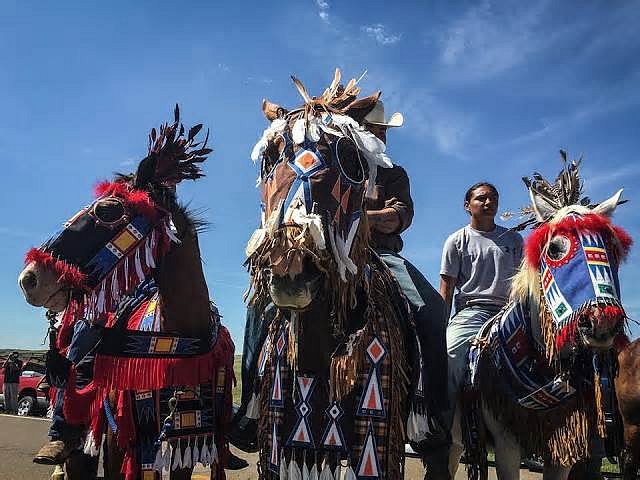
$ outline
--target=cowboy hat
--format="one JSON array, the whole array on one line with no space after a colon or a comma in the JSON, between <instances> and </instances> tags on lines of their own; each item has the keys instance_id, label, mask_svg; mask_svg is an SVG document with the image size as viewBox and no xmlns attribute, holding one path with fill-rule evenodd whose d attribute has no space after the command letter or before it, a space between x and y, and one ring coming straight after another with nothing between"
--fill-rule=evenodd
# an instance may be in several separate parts
<instances>
[{"instance_id":1,"label":"cowboy hat","mask_svg":"<svg viewBox=\"0 0 640 480\"><path fill-rule=\"evenodd\" d=\"M366 115L364 119L364 123L386 127L401 127L403 124L403 116L400 112L393 113L389 119L385 121L384 105L382 101L378 100L378 101L370 112Z\"/></svg>"}]
</instances>

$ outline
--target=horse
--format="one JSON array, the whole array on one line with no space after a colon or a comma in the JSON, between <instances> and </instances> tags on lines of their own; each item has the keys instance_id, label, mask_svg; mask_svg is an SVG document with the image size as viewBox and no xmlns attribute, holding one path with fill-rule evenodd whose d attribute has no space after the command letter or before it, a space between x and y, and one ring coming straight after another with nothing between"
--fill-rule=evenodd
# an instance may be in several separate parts
<instances>
[{"instance_id":1,"label":"horse","mask_svg":"<svg viewBox=\"0 0 640 480\"><path fill-rule=\"evenodd\" d=\"M638 477L640 466L640 417L638 413L640 409L640 365L639 361L640 355L640 339L636 339L625 347L618 355L618 374L615 379L615 385L619 409L623 423L623 435L624 447L621 457L621 464L625 480L631 480Z\"/></svg>"},{"instance_id":2,"label":"horse","mask_svg":"<svg viewBox=\"0 0 640 480\"><path fill-rule=\"evenodd\" d=\"M388 269L369 246L367 219L363 204L367 187L375 182L376 168L391 165L384 153L384 145L359 124L376 103L381 92L357 100L359 89L354 78L344 88L340 83L340 70L336 70L333 82L320 97L311 97L298 79L292 77L305 105L290 111L264 99L262 109L270 124L252 151L253 161L260 161L262 223L249 240L246 253L251 282L248 300L259 311L272 301L276 311L259 355L256 387L247 412L258 419L259 478L320 478L325 479L402 478L407 419L424 419L422 393L410 389L420 372L417 339L406 302Z\"/></svg>"},{"instance_id":3,"label":"horse","mask_svg":"<svg viewBox=\"0 0 640 480\"><path fill-rule=\"evenodd\" d=\"M566 480L573 464L590 456L594 438L606 436L600 379L603 369L611 367L611 351L625 338L622 332L626 317L620 298L618 268L629 250L632 239L620 228L611 224L610 217L618 204L621 192L596 206L589 206L589 199L581 199L581 181L578 170L580 161L568 163L563 151L564 168L553 185L536 172L533 180L524 177L533 204L522 212L532 217L519 226L536 225L525 243L525 258L512 283L511 301L492 319L483 326L470 348L471 384L463 394L461 428L455 432L450 461L451 469L455 473L463 442L467 449L467 458L471 459L470 478L487 478L485 446L490 436L493 440L497 475L500 480L518 479L521 454L535 452L545 458L543 478L547 480Z\"/></svg>"},{"instance_id":4,"label":"horse","mask_svg":"<svg viewBox=\"0 0 640 480\"><path fill-rule=\"evenodd\" d=\"M177 104L173 121L150 131L148 154L140 161L135 174L117 175L113 181L100 182L95 189L96 199L65 223L63 229L38 248L30 249L18 281L27 302L62 316L56 344L61 350L68 347L75 324L85 318L102 331L96 347L91 383L78 389L76 365L50 372L51 381L65 387L64 414L67 422L82 424L87 430L83 452L96 456L106 427L105 478L158 478L162 469L171 469L171 479L189 478L196 461L211 466L211 478L222 479L229 451L224 432L231 415L231 390L234 345L226 328L222 326L209 294L201 263L198 234L204 224L177 201L176 185L183 180L203 177L200 166L212 150L207 147L207 139L195 140L203 125L193 126L186 135ZM83 471L82 460L72 454L67 463L68 478L88 478L96 473ZM51 356L60 362L61 355L54 349Z\"/></svg>"}]
</instances>

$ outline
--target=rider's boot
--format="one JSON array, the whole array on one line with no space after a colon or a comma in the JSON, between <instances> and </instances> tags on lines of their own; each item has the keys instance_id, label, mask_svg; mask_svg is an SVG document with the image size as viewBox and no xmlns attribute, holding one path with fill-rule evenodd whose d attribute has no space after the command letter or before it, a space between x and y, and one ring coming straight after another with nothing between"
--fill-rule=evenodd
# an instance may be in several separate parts
<instances>
[{"instance_id":1,"label":"rider's boot","mask_svg":"<svg viewBox=\"0 0 640 480\"><path fill-rule=\"evenodd\" d=\"M56 465L64 463L71 453L80 446L80 440L79 436L73 435L68 438L49 441L40 449L33 459L33 462L39 464L52 465Z\"/></svg>"}]
</instances>

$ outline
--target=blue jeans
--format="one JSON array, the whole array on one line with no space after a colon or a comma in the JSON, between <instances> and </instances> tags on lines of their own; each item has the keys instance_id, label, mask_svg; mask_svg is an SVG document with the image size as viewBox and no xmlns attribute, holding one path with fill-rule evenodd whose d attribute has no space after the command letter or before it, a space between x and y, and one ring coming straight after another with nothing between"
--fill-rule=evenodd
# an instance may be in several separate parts
<instances>
[{"instance_id":1,"label":"blue jeans","mask_svg":"<svg viewBox=\"0 0 640 480\"><path fill-rule=\"evenodd\" d=\"M72 339L67 354L67 358L72 361L76 368L77 380L77 387L81 388L87 385L91 381L93 374L93 366L95 357L94 348L98 343L101 337L102 327L92 325L87 321L82 319L75 322ZM68 434L77 432L79 427L67 424L64 417L63 407L64 389L58 389L56 398L51 427L50 425L49 434L51 440L60 440L65 438Z\"/></svg>"},{"instance_id":2,"label":"blue jeans","mask_svg":"<svg viewBox=\"0 0 640 480\"><path fill-rule=\"evenodd\" d=\"M423 376L425 380L425 390L429 406L432 412L437 414L448 408L449 400L447 394L447 371L446 332L447 323L445 303L440 295L421 273L418 269L396 252L381 249L376 252L391 271L410 304L424 361L424 367Z\"/></svg>"}]
</instances>

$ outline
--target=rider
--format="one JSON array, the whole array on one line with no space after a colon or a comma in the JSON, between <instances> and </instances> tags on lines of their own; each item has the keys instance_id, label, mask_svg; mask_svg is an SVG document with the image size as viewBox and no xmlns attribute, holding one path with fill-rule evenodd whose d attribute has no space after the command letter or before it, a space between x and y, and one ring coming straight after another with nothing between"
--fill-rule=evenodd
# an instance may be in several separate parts
<instances>
[{"instance_id":1,"label":"rider","mask_svg":"<svg viewBox=\"0 0 640 480\"><path fill-rule=\"evenodd\" d=\"M73 450L79 447L83 427L69 424L64 419L63 404L64 388L58 388L53 412L52 422L49 429L50 441L41 448L33 459L34 463L54 465L63 463ZM77 379L77 386L82 389L90 382L93 376L93 367L95 356L94 349L101 337L102 327L91 323L84 319L80 319L75 322L72 339L66 355L69 360L75 364ZM64 386L57 383L50 377L51 383L58 387Z\"/></svg>"},{"instance_id":2,"label":"rider","mask_svg":"<svg viewBox=\"0 0 640 480\"><path fill-rule=\"evenodd\" d=\"M446 334L446 339L449 362L449 376L448 389L451 405L445 419L450 428L460 429L459 421L454 426L454 415L459 393L466 380L468 369L468 355L469 343L485 322L496 314L508 301L511 279L519 268L523 252L523 240L520 234L494 223L498 207L499 195L495 186L486 182L479 182L470 187L465 194L464 208L470 216L469 224L450 235L445 242L442 255L440 292L450 312L455 289L455 314L449 321ZM454 477L463 448L461 444L453 443L450 448L450 473ZM452 435L453 439L460 439L461 435Z\"/></svg>"},{"instance_id":3,"label":"rider","mask_svg":"<svg viewBox=\"0 0 640 480\"><path fill-rule=\"evenodd\" d=\"M370 228L372 246L393 274L410 304L425 363L425 390L428 394L428 408L437 424L442 424L442 413L448 408L446 348L445 336L446 324L446 312L444 303L437 292L415 266L400 255L403 245L401 235L411 224L414 212L408 175L401 166L395 165L391 168L378 168L375 187L366 199L367 216ZM384 118L384 104L379 100L372 111L367 114L363 123L365 128L386 144L386 132L389 127L400 127L403 123L402 114L394 113L387 122ZM441 469L432 459L433 454L448 444L449 440L445 431L437 432L418 446L422 451L429 475L435 478L442 475Z\"/></svg>"}]
</instances>

